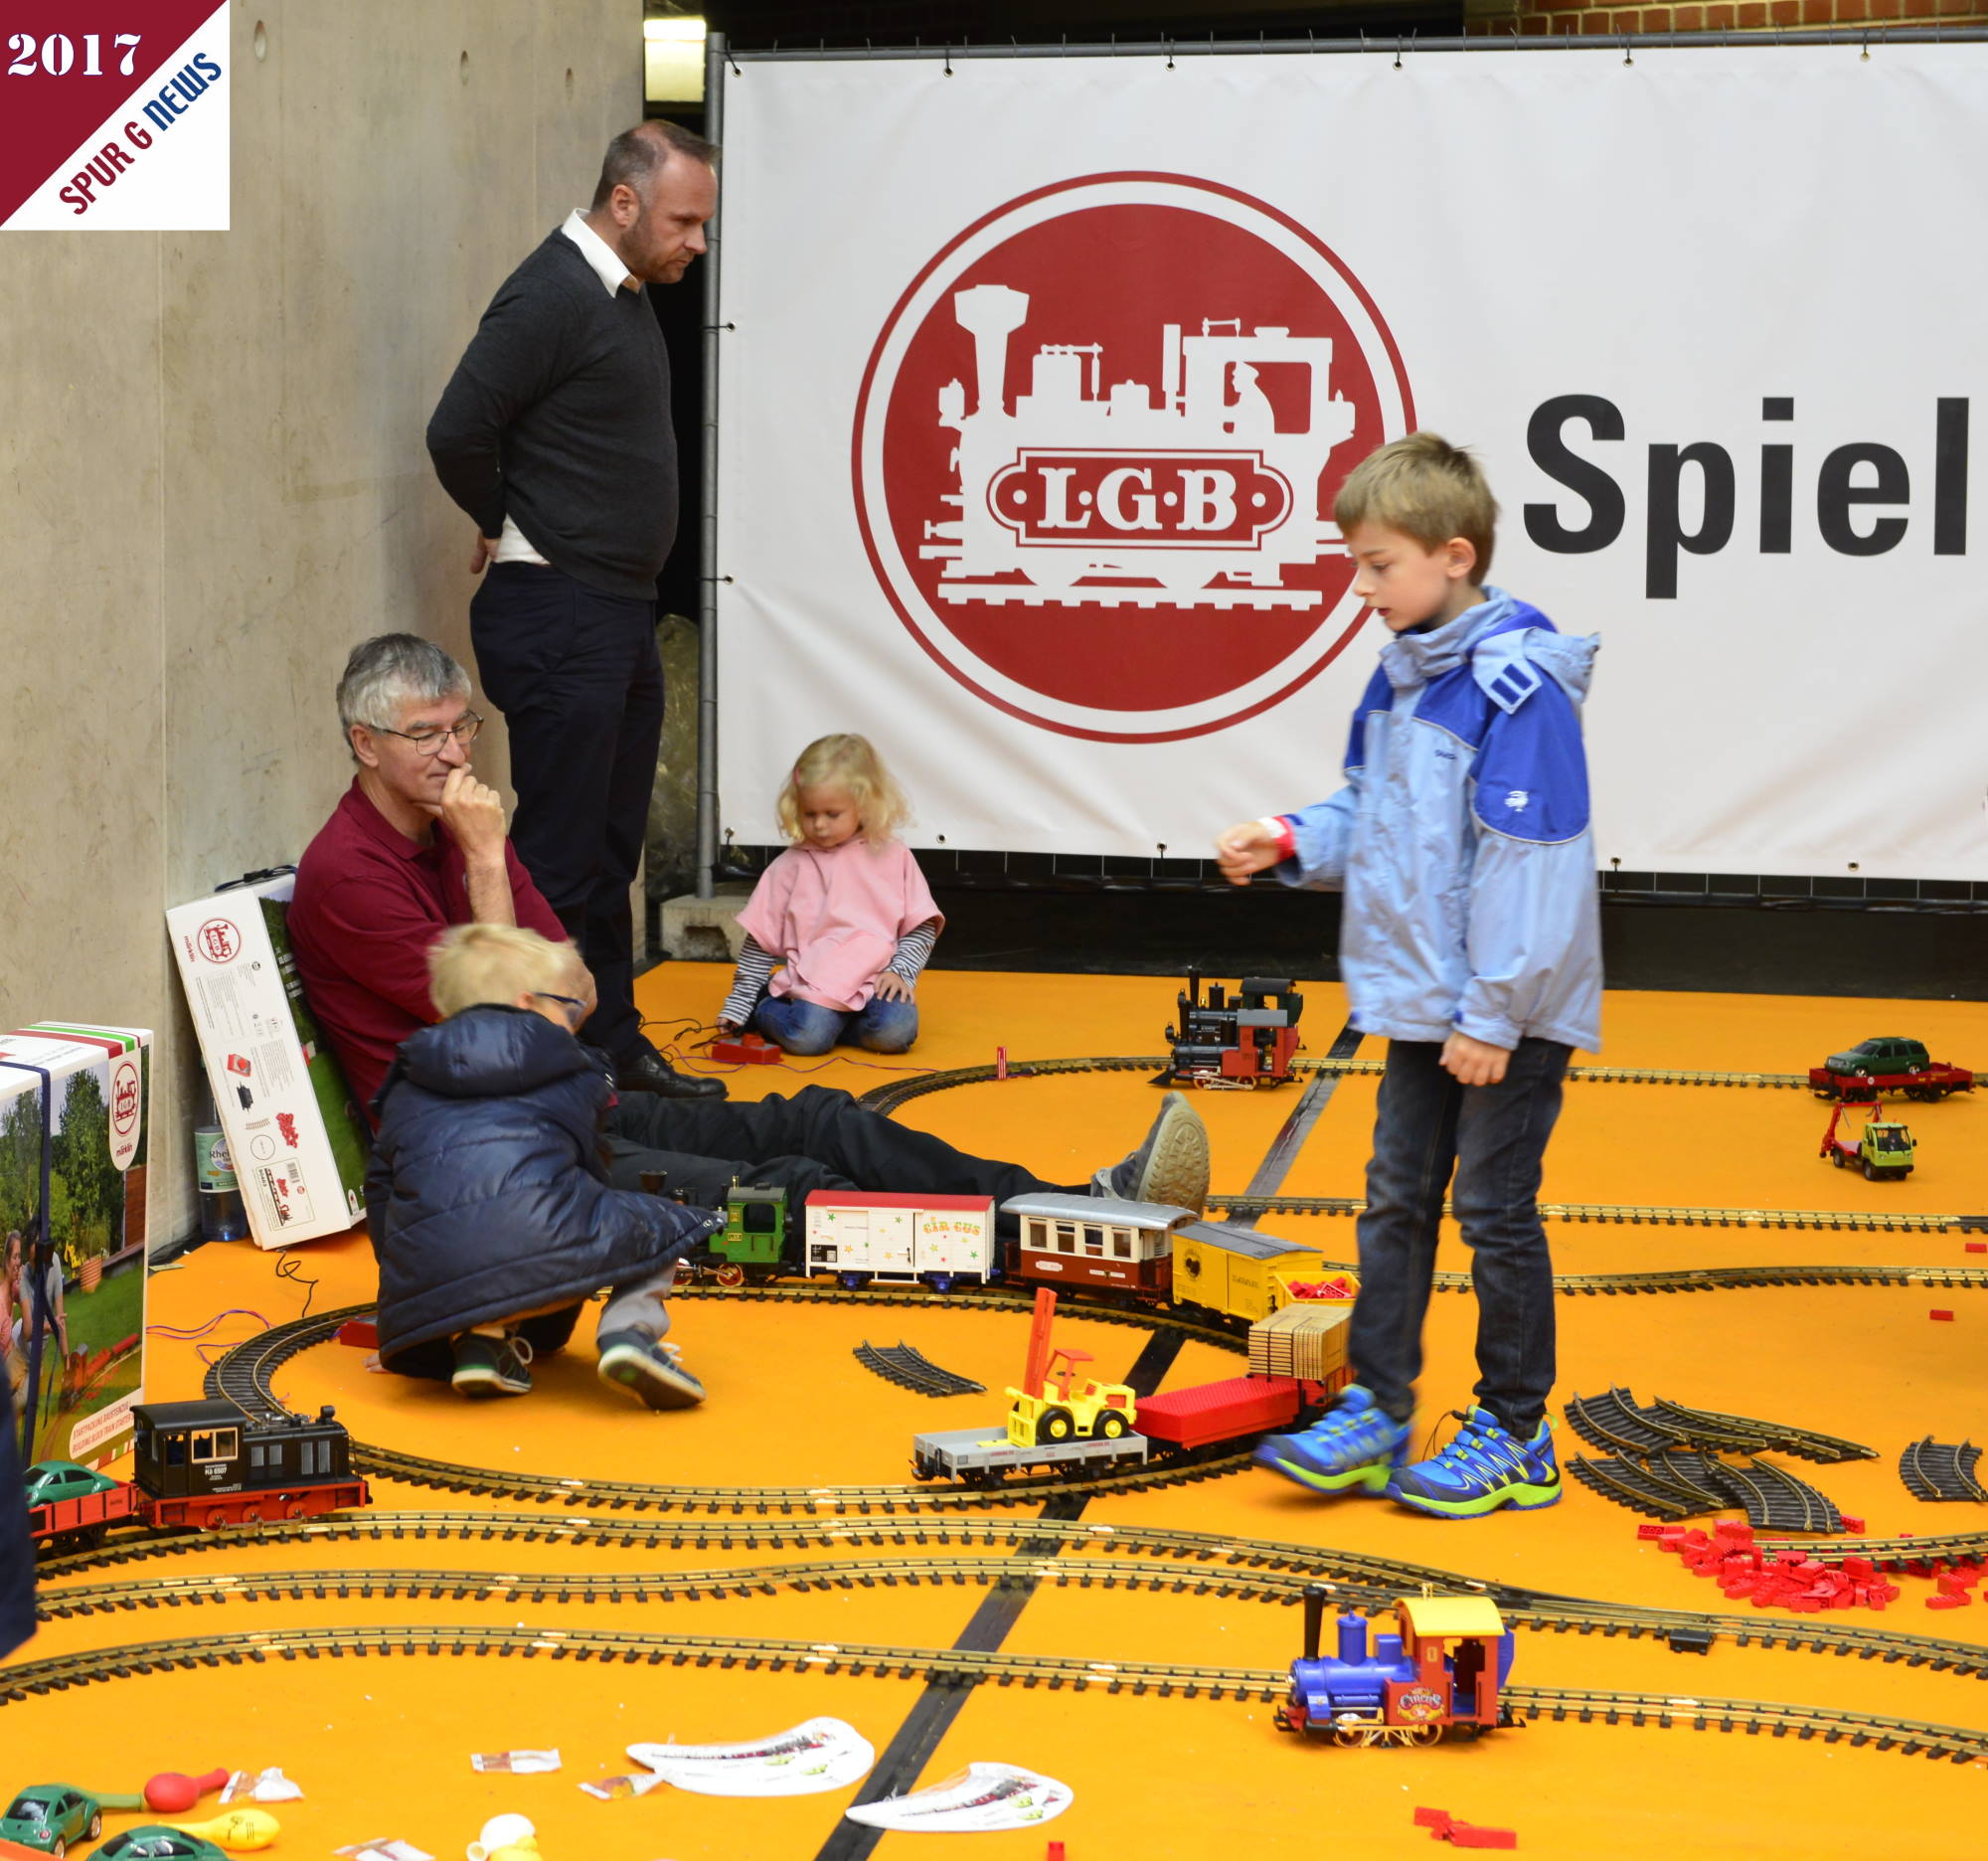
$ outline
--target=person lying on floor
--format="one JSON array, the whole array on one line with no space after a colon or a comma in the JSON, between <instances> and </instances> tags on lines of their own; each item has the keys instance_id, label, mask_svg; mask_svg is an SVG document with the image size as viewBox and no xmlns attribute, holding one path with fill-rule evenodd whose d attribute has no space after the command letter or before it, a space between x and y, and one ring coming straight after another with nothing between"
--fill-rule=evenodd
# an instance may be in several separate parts
<instances>
[{"instance_id":1,"label":"person lying on floor","mask_svg":"<svg viewBox=\"0 0 1988 1861\"><path fill-rule=\"evenodd\" d=\"M448 1378L456 1392L472 1397L527 1394L535 1352L564 1345L586 1298L611 1288L597 1332L598 1376L656 1410L701 1404L706 1392L663 1338L672 1322L666 1301L679 1260L722 1221L715 1215L609 1185L597 1137L612 1091L606 1057L574 1038L585 1011L580 962L571 945L513 926L469 925L449 930L430 950L433 1000L445 1018L406 1040L374 1103L380 1120L367 1183L368 1220L380 1270L379 1341L383 1367L402 1374Z\"/></svg>"},{"instance_id":2,"label":"person lying on floor","mask_svg":"<svg viewBox=\"0 0 1988 1861\"><path fill-rule=\"evenodd\" d=\"M561 928L509 846L500 796L468 774L466 744L475 731L469 677L441 647L399 633L361 642L349 660L337 696L342 728L358 768L353 784L300 860L287 927L307 999L361 1106L369 1106L401 1043L439 1017L431 995L425 954L452 926L473 923L531 926L557 940ZM605 1124L611 1184L635 1191L652 1171L696 1207L723 1208L733 1183L785 1188L792 1204L818 1189L986 1195L999 1204L1026 1193L1097 1194L1204 1209L1208 1182L1208 1137L1199 1117L1179 1095L1168 1096L1141 1145L1079 1186L1054 1184L1011 1162L981 1158L873 1112L844 1091L814 1086L747 1104L641 1092L609 1105ZM590 977L571 991L590 1004Z\"/></svg>"}]
</instances>

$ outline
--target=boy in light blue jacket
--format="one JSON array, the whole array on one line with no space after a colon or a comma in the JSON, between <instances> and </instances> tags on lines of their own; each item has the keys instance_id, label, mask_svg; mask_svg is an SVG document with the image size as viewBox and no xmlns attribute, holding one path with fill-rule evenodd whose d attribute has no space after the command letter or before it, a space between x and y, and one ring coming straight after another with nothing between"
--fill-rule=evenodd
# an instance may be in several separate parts
<instances>
[{"instance_id":1,"label":"boy in light blue jacket","mask_svg":"<svg viewBox=\"0 0 1988 1861\"><path fill-rule=\"evenodd\" d=\"M1389 1039L1359 1241L1361 1286L1349 1326L1353 1383L1318 1424L1259 1444L1257 1461L1318 1492L1379 1491L1423 1512L1457 1518L1556 1504L1563 1489L1545 1407L1556 1377L1553 1271L1536 1198L1572 1049L1598 1047L1601 975L1595 870L1579 713L1598 641L1563 636L1540 611L1487 585L1498 508L1474 459L1430 432L1381 447L1347 478L1334 512L1358 569L1355 590L1393 632L1354 718L1343 790L1321 804L1230 828L1217 841L1221 869L1235 884L1269 866L1291 886L1345 889L1340 957L1355 1029ZM1451 1441L1431 1459L1407 1465L1423 1325L1445 1193L1470 1249L1478 1311L1476 1399Z\"/></svg>"}]
</instances>

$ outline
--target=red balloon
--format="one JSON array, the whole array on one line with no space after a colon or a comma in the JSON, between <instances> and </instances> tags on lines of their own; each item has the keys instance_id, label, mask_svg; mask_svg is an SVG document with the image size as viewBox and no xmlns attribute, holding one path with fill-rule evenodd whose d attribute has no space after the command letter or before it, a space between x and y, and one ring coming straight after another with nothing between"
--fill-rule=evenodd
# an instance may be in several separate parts
<instances>
[{"instance_id":1,"label":"red balloon","mask_svg":"<svg viewBox=\"0 0 1988 1861\"><path fill-rule=\"evenodd\" d=\"M143 1794L147 1808L172 1813L183 1812L195 1808L201 1795L224 1785L230 1774L226 1769L216 1769L196 1778L177 1773L163 1773L155 1776L144 1784Z\"/></svg>"}]
</instances>

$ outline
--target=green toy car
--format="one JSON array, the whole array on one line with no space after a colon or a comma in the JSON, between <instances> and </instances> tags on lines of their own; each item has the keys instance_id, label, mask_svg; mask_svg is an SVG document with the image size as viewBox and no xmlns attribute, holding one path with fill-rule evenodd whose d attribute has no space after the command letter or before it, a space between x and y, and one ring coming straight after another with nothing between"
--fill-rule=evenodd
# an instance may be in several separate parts
<instances>
[{"instance_id":1,"label":"green toy car","mask_svg":"<svg viewBox=\"0 0 1988 1861\"><path fill-rule=\"evenodd\" d=\"M1824 1069L1831 1074L1856 1077L1893 1077L1924 1071L1930 1064L1927 1048L1920 1041L1895 1037L1880 1037L1865 1040L1850 1050L1828 1056Z\"/></svg>"},{"instance_id":2,"label":"green toy car","mask_svg":"<svg viewBox=\"0 0 1988 1861\"><path fill-rule=\"evenodd\" d=\"M18 1793L0 1819L0 1836L24 1846L60 1858L66 1854L71 1840L95 1837L101 1831L102 1813L95 1798L72 1785L56 1783L34 1786Z\"/></svg>"},{"instance_id":3,"label":"green toy car","mask_svg":"<svg viewBox=\"0 0 1988 1861\"><path fill-rule=\"evenodd\" d=\"M93 1851L88 1861L230 1861L223 1849L202 1837L165 1825L141 1825L119 1833Z\"/></svg>"},{"instance_id":4,"label":"green toy car","mask_svg":"<svg viewBox=\"0 0 1988 1861\"><path fill-rule=\"evenodd\" d=\"M30 1510L52 1503L112 1489L120 1483L116 1480L70 1461L50 1460L33 1463L27 1468L24 1478L27 1505Z\"/></svg>"}]
</instances>

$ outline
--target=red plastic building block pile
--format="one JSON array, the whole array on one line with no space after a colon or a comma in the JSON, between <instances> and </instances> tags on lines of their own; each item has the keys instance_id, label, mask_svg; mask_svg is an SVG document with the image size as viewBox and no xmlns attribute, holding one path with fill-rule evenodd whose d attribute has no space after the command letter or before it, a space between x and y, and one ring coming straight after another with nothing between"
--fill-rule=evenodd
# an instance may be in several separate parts
<instances>
[{"instance_id":1,"label":"red plastic building block pile","mask_svg":"<svg viewBox=\"0 0 1988 1861\"><path fill-rule=\"evenodd\" d=\"M1432 1839L1448 1842L1455 1847L1485 1849L1516 1849L1518 1845L1515 1830L1472 1824L1452 1816L1441 1808L1417 1807L1413 1812L1413 1825L1430 1829Z\"/></svg>"},{"instance_id":2,"label":"red plastic building block pile","mask_svg":"<svg viewBox=\"0 0 1988 1861\"><path fill-rule=\"evenodd\" d=\"M1356 1295L1357 1287L1353 1281L1343 1275L1320 1281L1290 1281L1288 1288L1293 1301L1351 1301Z\"/></svg>"},{"instance_id":3,"label":"red plastic building block pile","mask_svg":"<svg viewBox=\"0 0 1988 1861\"><path fill-rule=\"evenodd\" d=\"M1771 1557L1755 1547L1752 1527L1740 1521L1720 1521L1713 1532L1673 1525L1644 1525L1637 1535L1679 1555L1688 1569L1702 1577L1716 1579L1728 1600L1749 1602L1756 1607L1782 1608L1801 1613L1860 1607L1881 1610L1903 1594L1869 1559L1850 1556L1837 1565L1825 1565L1800 1549L1783 1550Z\"/></svg>"},{"instance_id":4,"label":"red plastic building block pile","mask_svg":"<svg viewBox=\"0 0 1988 1861\"><path fill-rule=\"evenodd\" d=\"M1931 1579L1935 1586L1934 1593L1925 1599L1925 1607L1939 1611L1971 1606L1971 1591L1981 1584L1988 1567L1978 1560L1934 1560L1909 1561L1903 1567L1908 1574Z\"/></svg>"}]
</instances>

